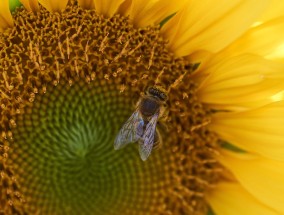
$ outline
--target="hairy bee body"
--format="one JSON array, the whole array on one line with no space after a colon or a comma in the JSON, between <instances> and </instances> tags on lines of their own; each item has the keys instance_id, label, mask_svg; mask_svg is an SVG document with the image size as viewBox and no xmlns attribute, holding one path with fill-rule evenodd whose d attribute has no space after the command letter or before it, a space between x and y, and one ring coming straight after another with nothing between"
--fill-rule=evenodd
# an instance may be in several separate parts
<instances>
[{"instance_id":1,"label":"hairy bee body","mask_svg":"<svg viewBox=\"0 0 284 215\"><path fill-rule=\"evenodd\" d=\"M163 111L162 109L166 102L167 98L165 91L161 88L153 86L155 87L149 87L146 92L139 100L135 111L126 122L120 130L115 140L114 147L116 150L122 148L126 145L133 142L138 142L139 146L139 153L142 160L145 161L149 156L154 146L156 147L160 141L160 136L156 128L159 117Z\"/></svg>"}]
</instances>

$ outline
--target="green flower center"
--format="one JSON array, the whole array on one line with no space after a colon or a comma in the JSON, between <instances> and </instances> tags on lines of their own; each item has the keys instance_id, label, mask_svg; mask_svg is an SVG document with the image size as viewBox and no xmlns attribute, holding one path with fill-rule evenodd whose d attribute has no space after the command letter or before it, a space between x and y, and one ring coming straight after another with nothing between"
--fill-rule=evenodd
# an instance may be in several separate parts
<instances>
[{"instance_id":1,"label":"green flower center","mask_svg":"<svg viewBox=\"0 0 284 215\"><path fill-rule=\"evenodd\" d=\"M120 127L129 116L132 110L132 100L118 91L115 84L103 85L98 81L93 85L88 85L82 81L78 81L71 87L66 83L61 83L56 87L51 88L46 94L36 97L31 107L26 107L24 115L19 115L17 126L13 131L14 142L11 151L11 164L15 169L15 175L19 180L23 196L27 198L30 211L37 212L41 214L145 214L155 210L154 206L161 202L163 193L167 191L170 184L169 172L166 171L168 159L170 152L165 150L157 150L148 162L141 161L137 150L137 146L133 144L123 150L117 151L113 149L114 138Z\"/></svg>"}]
</instances>

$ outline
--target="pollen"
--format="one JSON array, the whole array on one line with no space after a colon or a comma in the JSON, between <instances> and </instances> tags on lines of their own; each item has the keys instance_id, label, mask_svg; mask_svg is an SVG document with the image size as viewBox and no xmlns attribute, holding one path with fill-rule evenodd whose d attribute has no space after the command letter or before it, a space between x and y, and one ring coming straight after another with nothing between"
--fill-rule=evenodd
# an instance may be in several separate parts
<instances>
[{"instance_id":1,"label":"pollen","mask_svg":"<svg viewBox=\"0 0 284 215\"><path fill-rule=\"evenodd\" d=\"M1 132L0 155L1 190L0 197L0 213L9 214L130 214L205 214L208 208L205 198L206 192L211 189L220 178L221 166L215 159L218 146L216 135L207 129L212 111L203 106L197 97L196 90L198 86L191 77L198 63L174 56L167 47L167 42L160 35L160 26L137 28L132 25L128 18L117 14L109 18L99 15L93 10L85 10L77 5L77 1L71 1L62 13L51 13L41 7L37 13L29 12L22 8L17 9L13 15L15 25L0 34L1 47L0 52L0 107ZM144 164L140 160L135 146L118 151L113 150L114 138L122 125L135 109L135 104L148 87L158 85L167 91L168 98L165 117L159 121L157 126L162 138L162 146L151 154L151 158Z\"/></svg>"}]
</instances>

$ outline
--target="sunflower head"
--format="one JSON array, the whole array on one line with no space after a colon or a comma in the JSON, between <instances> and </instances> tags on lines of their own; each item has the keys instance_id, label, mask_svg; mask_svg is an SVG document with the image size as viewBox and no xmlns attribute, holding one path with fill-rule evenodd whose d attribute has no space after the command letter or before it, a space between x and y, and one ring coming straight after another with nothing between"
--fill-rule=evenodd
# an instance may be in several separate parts
<instances>
[{"instance_id":1,"label":"sunflower head","mask_svg":"<svg viewBox=\"0 0 284 215\"><path fill-rule=\"evenodd\" d=\"M217 138L201 124L209 120L211 111L203 106L196 96L197 84L189 78L197 68L199 62L192 62L171 52L167 41L162 36L159 21L169 15L162 16L151 24L143 26L133 17L124 15L131 7L127 1L122 4L117 4L115 11L107 10L99 2L95 9L85 1L73 1L62 3L29 1L23 1L25 7L18 8L13 14L13 19L0 35L0 40L3 45L0 62L2 73L1 100L1 122L2 141L1 172L3 176L1 203L4 213L61 214L161 214L169 213L182 214L206 212L207 206L203 193L218 177L218 168L212 160ZM127 119L135 109L135 105L145 91L152 94L163 91L163 99L167 98L167 114L159 120L156 130L159 130L162 147L153 150L149 159L145 162L140 160L136 143L132 144L120 151L114 151L113 146L116 135Z\"/></svg>"},{"instance_id":2,"label":"sunflower head","mask_svg":"<svg viewBox=\"0 0 284 215\"><path fill-rule=\"evenodd\" d=\"M237 157L242 159L251 152L253 148L242 143L248 140L253 141L255 136L241 129L243 125L240 120L246 118L249 125L255 124L263 113L278 113L278 103L268 107L264 106L271 103L271 96L283 90L283 65L251 52L244 54L237 48L241 37L247 38L246 31L265 6L259 4L253 13L245 13L253 5L253 0L240 3L233 1L221 8L207 4L188 1L162 1L122 0L117 1L81 0L22 0L22 5L11 14L9 10L9 0L0 3L0 135L0 214L36 214L137 215L182 215L186 214L203 215L207 213L211 204L214 209L218 208L212 198L215 194L216 186L222 190L239 181L236 161L226 154L228 150L238 152ZM113 149L122 129L130 138L124 143L128 146L120 150ZM150 157L141 157L141 141L150 145ZM255 153L281 157L280 154L260 150ZM241 13L248 14L245 23L236 21ZM235 22L235 28L223 28L230 22ZM220 32L220 40L212 42L212 38ZM206 17L198 17L196 10L203 14L209 10ZM157 139L160 147L152 147ZM134 115L139 121L130 121Z\"/></svg>"}]
</instances>

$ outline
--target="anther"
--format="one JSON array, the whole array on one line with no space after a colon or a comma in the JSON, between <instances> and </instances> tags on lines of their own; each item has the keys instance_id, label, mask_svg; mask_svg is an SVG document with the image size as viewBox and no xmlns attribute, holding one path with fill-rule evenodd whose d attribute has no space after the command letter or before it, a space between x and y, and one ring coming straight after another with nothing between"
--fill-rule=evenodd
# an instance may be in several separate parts
<instances>
[{"instance_id":1,"label":"anther","mask_svg":"<svg viewBox=\"0 0 284 215\"><path fill-rule=\"evenodd\" d=\"M2 160L7 160L8 156L8 153L4 152L6 153L2 153L4 154L2 155L4 159ZM5 174L7 175L7 173ZM8 176L6 176L6 177L7 177ZM7 193L8 195L8 192Z\"/></svg>"},{"instance_id":2,"label":"anther","mask_svg":"<svg viewBox=\"0 0 284 215\"><path fill-rule=\"evenodd\" d=\"M60 52L61 57L65 63L65 58L64 54L62 50L62 45L60 41L58 41L59 52Z\"/></svg>"},{"instance_id":3,"label":"anther","mask_svg":"<svg viewBox=\"0 0 284 215\"><path fill-rule=\"evenodd\" d=\"M43 85L42 90L44 94L46 93L47 89L46 85Z\"/></svg>"},{"instance_id":4,"label":"anther","mask_svg":"<svg viewBox=\"0 0 284 215\"><path fill-rule=\"evenodd\" d=\"M122 44L122 41L124 37L124 32L123 32L116 41L121 44Z\"/></svg>"},{"instance_id":5,"label":"anther","mask_svg":"<svg viewBox=\"0 0 284 215\"><path fill-rule=\"evenodd\" d=\"M3 139L7 139L7 135L5 131L4 132L3 130L1 135Z\"/></svg>"},{"instance_id":6,"label":"anther","mask_svg":"<svg viewBox=\"0 0 284 215\"><path fill-rule=\"evenodd\" d=\"M191 127L191 131L193 131L197 129L201 128L209 124L211 121L209 118L208 120L198 125L193 126Z\"/></svg>"},{"instance_id":7,"label":"anther","mask_svg":"<svg viewBox=\"0 0 284 215\"><path fill-rule=\"evenodd\" d=\"M2 179L6 176L5 175L4 171L2 171L1 170L0 175Z\"/></svg>"},{"instance_id":8,"label":"anther","mask_svg":"<svg viewBox=\"0 0 284 215\"><path fill-rule=\"evenodd\" d=\"M30 30L31 30L34 35L36 35L37 34L35 30L34 31L34 27L30 24L32 23L26 22L26 24L25 22L26 26L28 26Z\"/></svg>"},{"instance_id":9,"label":"anther","mask_svg":"<svg viewBox=\"0 0 284 215\"><path fill-rule=\"evenodd\" d=\"M72 35L70 39L72 40L79 35L80 31L81 33L82 26L79 26L75 34ZM67 36L67 38L68 38L68 37Z\"/></svg>"},{"instance_id":10,"label":"anther","mask_svg":"<svg viewBox=\"0 0 284 215\"><path fill-rule=\"evenodd\" d=\"M8 96L5 92L4 93L1 89L0 92L2 96L2 98L5 98L10 100L10 96ZM3 104L4 105L5 106L3 103L1 106L1 108ZM3 109L4 109L4 108L3 107Z\"/></svg>"},{"instance_id":11,"label":"anther","mask_svg":"<svg viewBox=\"0 0 284 215\"><path fill-rule=\"evenodd\" d=\"M38 62L40 66L42 63L42 59L39 49L39 45L37 44L36 43L35 50L38 57Z\"/></svg>"},{"instance_id":12,"label":"anther","mask_svg":"<svg viewBox=\"0 0 284 215\"><path fill-rule=\"evenodd\" d=\"M17 96L16 99L16 101L20 103L24 101L23 100L21 96Z\"/></svg>"},{"instance_id":13,"label":"anther","mask_svg":"<svg viewBox=\"0 0 284 215\"><path fill-rule=\"evenodd\" d=\"M102 41L100 45L99 50L101 52L103 52L106 47L106 43L108 38L109 33L108 32Z\"/></svg>"},{"instance_id":14,"label":"anther","mask_svg":"<svg viewBox=\"0 0 284 215\"><path fill-rule=\"evenodd\" d=\"M172 88L176 88L181 82L182 84L182 81L184 77L187 73L187 71L181 75L175 80L173 84L170 85L168 89L168 94Z\"/></svg>"},{"instance_id":15,"label":"anther","mask_svg":"<svg viewBox=\"0 0 284 215\"><path fill-rule=\"evenodd\" d=\"M109 74L105 74L104 77L106 80L109 80L110 76L109 78Z\"/></svg>"},{"instance_id":16,"label":"anther","mask_svg":"<svg viewBox=\"0 0 284 215\"><path fill-rule=\"evenodd\" d=\"M183 99L185 99L189 98L188 94L185 92L183 92Z\"/></svg>"},{"instance_id":17,"label":"anther","mask_svg":"<svg viewBox=\"0 0 284 215\"><path fill-rule=\"evenodd\" d=\"M70 53L70 48L69 43L69 39L68 35L66 40L67 46L67 57L69 61Z\"/></svg>"},{"instance_id":18,"label":"anther","mask_svg":"<svg viewBox=\"0 0 284 215\"><path fill-rule=\"evenodd\" d=\"M85 58L86 62L89 62L88 53L89 47L88 42L89 44L89 39L86 44L84 52L85 54Z\"/></svg>"},{"instance_id":19,"label":"anther","mask_svg":"<svg viewBox=\"0 0 284 215\"><path fill-rule=\"evenodd\" d=\"M205 146L208 151L218 156L220 155L220 152L213 148L208 146Z\"/></svg>"},{"instance_id":20,"label":"anther","mask_svg":"<svg viewBox=\"0 0 284 215\"><path fill-rule=\"evenodd\" d=\"M30 97L33 98L35 98L35 93L31 92L33 93L30 93Z\"/></svg>"},{"instance_id":21,"label":"anther","mask_svg":"<svg viewBox=\"0 0 284 215\"><path fill-rule=\"evenodd\" d=\"M10 199L8 202L8 203L11 207L13 205L13 201Z\"/></svg>"},{"instance_id":22,"label":"anther","mask_svg":"<svg viewBox=\"0 0 284 215\"><path fill-rule=\"evenodd\" d=\"M150 76L147 74L143 74L141 78L142 79L146 79Z\"/></svg>"},{"instance_id":23,"label":"anther","mask_svg":"<svg viewBox=\"0 0 284 215\"><path fill-rule=\"evenodd\" d=\"M161 77L164 72L165 67L163 67L163 68L159 73L155 81L155 85L157 85L159 82Z\"/></svg>"},{"instance_id":24,"label":"anther","mask_svg":"<svg viewBox=\"0 0 284 215\"><path fill-rule=\"evenodd\" d=\"M95 80L96 74L95 72L91 72L91 80Z\"/></svg>"},{"instance_id":25,"label":"anther","mask_svg":"<svg viewBox=\"0 0 284 215\"><path fill-rule=\"evenodd\" d=\"M129 39L125 44L123 48L119 54L114 58L113 62L115 62L124 55L126 55L128 51L127 48L129 44Z\"/></svg>"},{"instance_id":26,"label":"anther","mask_svg":"<svg viewBox=\"0 0 284 215\"><path fill-rule=\"evenodd\" d=\"M116 72L118 74L122 72L122 68L118 68Z\"/></svg>"},{"instance_id":27,"label":"anther","mask_svg":"<svg viewBox=\"0 0 284 215\"><path fill-rule=\"evenodd\" d=\"M12 131L9 130L7 133L8 138L13 139L13 136Z\"/></svg>"},{"instance_id":28,"label":"anther","mask_svg":"<svg viewBox=\"0 0 284 215\"><path fill-rule=\"evenodd\" d=\"M134 79L131 84L131 86L135 86L136 85L138 80L136 79Z\"/></svg>"},{"instance_id":29,"label":"anther","mask_svg":"<svg viewBox=\"0 0 284 215\"><path fill-rule=\"evenodd\" d=\"M15 86L11 85L8 83L8 79L6 71L3 71L2 74L5 84L6 87L8 91L12 90L14 87Z\"/></svg>"},{"instance_id":30,"label":"anther","mask_svg":"<svg viewBox=\"0 0 284 215\"><path fill-rule=\"evenodd\" d=\"M74 62L75 66L75 70L78 77L79 77L79 71L77 61L77 59L75 59Z\"/></svg>"},{"instance_id":31,"label":"anther","mask_svg":"<svg viewBox=\"0 0 284 215\"><path fill-rule=\"evenodd\" d=\"M14 119L10 119L10 124L12 127L16 127L16 123Z\"/></svg>"},{"instance_id":32,"label":"anther","mask_svg":"<svg viewBox=\"0 0 284 215\"><path fill-rule=\"evenodd\" d=\"M194 210L194 208L187 203L183 196L183 195L176 191L172 190L171 193L179 199L181 204L182 204L184 208L186 208L188 213L192 213Z\"/></svg>"},{"instance_id":33,"label":"anther","mask_svg":"<svg viewBox=\"0 0 284 215\"><path fill-rule=\"evenodd\" d=\"M141 61L142 55L140 55L140 56L136 58L136 62L139 63Z\"/></svg>"},{"instance_id":34,"label":"anther","mask_svg":"<svg viewBox=\"0 0 284 215\"><path fill-rule=\"evenodd\" d=\"M131 55L137 50L141 47L144 42L144 38L143 41L139 42L137 46L129 52L129 55Z\"/></svg>"},{"instance_id":35,"label":"anther","mask_svg":"<svg viewBox=\"0 0 284 215\"><path fill-rule=\"evenodd\" d=\"M125 91L126 87L123 83L121 86L120 84L120 93L123 93Z\"/></svg>"},{"instance_id":36,"label":"anther","mask_svg":"<svg viewBox=\"0 0 284 215\"><path fill-rule=\"evenodd\" d=\"M190 180L196 181L197 182L203 185L208 186L209 185L207 181L203 180L202 178L189 175L186 177Z\"/></svg>"},{"instance_id":37,"label":"anther","mask_svg":"<svg viewBox=\"0 0 284 215\"><path fill-rule=\"evenodd\" d=\"M148 69L149 70L152 65L154 56L155 46L154 46L151 51L151 55L149 60Z\"/></svg>"},{"instance_id":38,"label":"anther","mask_svg":"<svg viewBox=\"0 0 284 215\"><path fill-rule=\"evenodd\" d=\"M215 159L208 159L206 160L205 160L200 161L204 164L208 164L208 163L212 164L213 163L217 163L217 160Z\"/></svg>"},{"instance_id":39,"label":"anther","mask_svg":"<svg viewBox=\"0 0 284 215\"><path fill-rule=\"evenodd\" d=\"M21 84L23 83L23 78L19 68L18 64L15 63L15 71L16 69L18 79Z\"/></svg>"},{"instance_id":40,"label":"anther","mask_svg":"<svg viewBox=\"0 0 284 215\"><path fill-rule=\"evenodd\" d=\"M109 64L109 60L108 59L104 59L104 62L107 66Z\"/></svg>"},{"instance_id":41,"label":"anther","mask_svg":"<svg viewBox=\"0 0 284 215\"><path fill-rule=\"evenodd\" d=\"M90 76L88 75L87 74L86 78L85 78L87 83L90 84L91 80Z\"/></svg>"},{"instance_id":42,"label":"anther","mask_svg":"<svg viewBox=\"0 0 284 215\"><path fill-rule=\"evenodd\" d=\"M21 194L17 191L13 193L15 194L14 195L19 198L21 197Z\"/></svg>"},{"instance_id":43,"label":"anther","mask_svg":"<svg viewBox=\"0 0 284 215\"><path fill-rule=\"evenodd\" d=\"M34 58L33 45L31 41L30 41L29 45L30 53L30 59L33 60Z\"/></svg>"},{"instance_id":44,"label":"anther","mask_svg":"<svg viewBox=\"0 0 284 215\"><path fill-rule=\"evenodd\" d=\"M59 62L57 61L55 62L56 66L56 75L57 83L59 83L60 75L59 66Z\"/></svg>"},{"instance_id":45,"label":"anther","mask_svg":"<svg viewBox=\"0 0 284 215\"><path fill-rule=\"evenodd\" d=\"M30 103L33 103L34 102L34 98L31 97L28 99ZM55 86L56 86L56 85L55 84Z\"/></svg>"}]
</instances>

